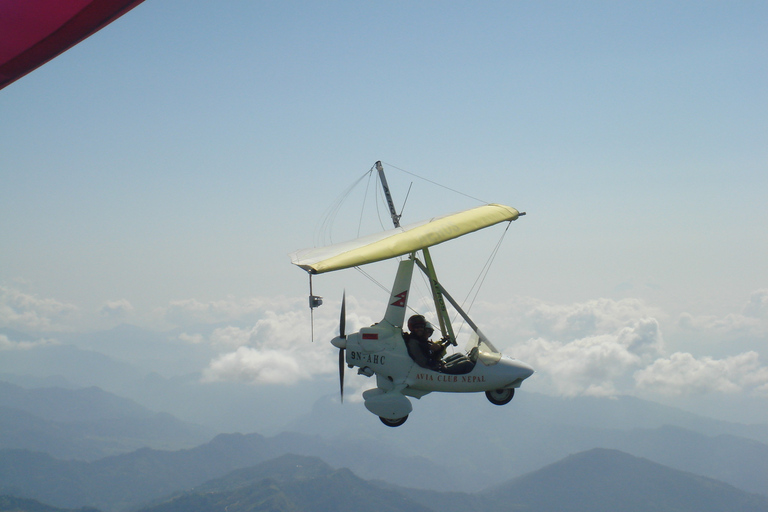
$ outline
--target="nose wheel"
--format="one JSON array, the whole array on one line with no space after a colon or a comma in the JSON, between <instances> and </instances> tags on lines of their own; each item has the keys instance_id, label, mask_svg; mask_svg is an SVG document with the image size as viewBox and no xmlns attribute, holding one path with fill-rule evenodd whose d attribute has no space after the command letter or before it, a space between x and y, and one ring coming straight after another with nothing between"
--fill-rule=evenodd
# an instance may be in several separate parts
<instances>
[{"instance_id":1,"label":"nose wheel","mask_svg":"<svg viewBox=\"0 0 768 512\"><path fill-rule=\"evenodd\" d=\"M385 425L389 427L396 427L401 425L405 423L405 422L408 418L408 415L405 416L397 419L392 420L382 417L380 417L381 422Z\"/></svg>"},{"instance_id":2,"label":"nose wheel","mask_svg":"<svg viewBox=\"0 0 768 512\"><path fill-rule=\"evenodd\" d=\"M514 396L514 388L509 388L505 389L499 389L485 392L486 396L490 402L496 405L504 405L510 402Z\"/></svg>"}]
</instances>

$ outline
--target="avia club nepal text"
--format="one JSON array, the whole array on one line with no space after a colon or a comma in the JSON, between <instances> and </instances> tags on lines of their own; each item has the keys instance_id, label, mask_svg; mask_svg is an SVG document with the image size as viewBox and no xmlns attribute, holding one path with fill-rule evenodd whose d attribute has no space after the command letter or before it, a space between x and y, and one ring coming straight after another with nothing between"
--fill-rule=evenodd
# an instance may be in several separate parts
<instances>
[{"instance_id":1,"label":"avia club nepal text","mask_svg":"<svg viewBox=\"0 0 768 512\"><path fill-rule=\"evenodd\" d=\"M486 382L485 376L455 375L441 374L434 375L426 373L420 373L415 376L417 380L445 382L479 383Z\"/></svg>"}]
</instances>

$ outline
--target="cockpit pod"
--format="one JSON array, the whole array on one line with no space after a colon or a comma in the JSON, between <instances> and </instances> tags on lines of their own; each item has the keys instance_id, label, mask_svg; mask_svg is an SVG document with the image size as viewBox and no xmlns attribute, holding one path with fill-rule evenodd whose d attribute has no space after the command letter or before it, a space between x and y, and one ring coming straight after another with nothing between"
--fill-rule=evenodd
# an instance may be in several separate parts
<instances>
[{"instance_id":1,"label":"cockpit pod","mask_svg":"<svg viewBox=\"0 0 768 512\"><path fill-rule=\"evenodd\" d=\"M514 396L514 388L519 388L524 380L532 375L534 371L530 365L509 356L504 355L496 349L490 341L478 331L474 329L467 346L467 353L470 360L476 361L476 368L480 367L480 374L488 377L489 383L493 383L498 387L486 391L487 399L497 405L503 405L509 402ZM485 367L485 372L481 369Z\"/></svg>"}]
</instances>

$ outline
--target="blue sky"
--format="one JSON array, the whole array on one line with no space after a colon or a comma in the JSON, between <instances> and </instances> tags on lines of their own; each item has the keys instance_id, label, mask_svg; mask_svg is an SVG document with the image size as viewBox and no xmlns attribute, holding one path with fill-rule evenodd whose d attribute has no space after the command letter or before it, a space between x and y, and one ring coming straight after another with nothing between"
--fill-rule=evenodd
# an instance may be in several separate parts
<instances>
[{"instance_id":1,"label":"blue sky","mask_svg":"<svg viewBox=\"0 0 768 512\"><path fill-rule=\"evenodd\" d=\"M312 244L319 216L344 189L379 160L385 161L397 198L415 181L406 211L410 221L471 206L475 203L395 170L400 168L490 202L510 204L529 214L512 226L482 298L492 305L548 304L568 317L567 309L640 300L637 317L660 321L665 348L655 355L671 364L677 352L721 362L753 350L760 355L754 374L764 375L768 348L768 215L765 208L768 171L768 6L763 2L204 2L148 0L118 21L0 92L0 280L5 292L5 326L31 328L19 318L68 314L51 325L85 330L106 326L104 312L119 312L119 319L149 326L172 304L242 303L252 297L304 297L307 277L288 263L287 252ZM440 276L463 274L464 248L446 252ZM333 275L322 293L336 298L346 281ZM560 332L562 347L579 338ZM645 371L660 359L652 359L632 371ZM319 315L336 317L332 306Z\"/></svg>"}]
</instances>

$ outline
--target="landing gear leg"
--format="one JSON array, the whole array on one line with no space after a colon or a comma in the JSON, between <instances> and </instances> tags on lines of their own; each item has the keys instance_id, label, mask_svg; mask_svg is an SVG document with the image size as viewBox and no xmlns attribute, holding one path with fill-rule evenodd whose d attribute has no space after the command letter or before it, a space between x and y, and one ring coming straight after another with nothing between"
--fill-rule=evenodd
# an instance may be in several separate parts
<instances>
[{"instance_id":1,"label":"landing gear leg","mask_svg":"<svg viewBox=\"0 0 768 512\"><path fill-rule=\"evenodd\" d=\"M514 388L509 388L507 389L501 389L490 391L485 392L486 396L490 402L496 405L504 405L510 402L514 396Z\"/></svg>"},{"instance_id":2,"label":"landing gear leg","mask_svg":"<svg viewBox=\"0 0 768 512\"><path fill-rule=\"evenodd\" d=\"M408 415L404 416L404 417L392 420L382 417L380 417L381 422L385 425L389 427L396 427L401 425L405 423L405 422L408 418Z\"/></svg>"}]
</instances>

